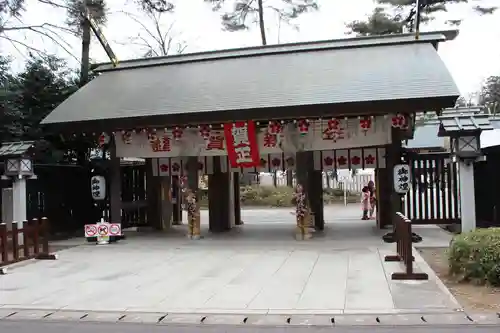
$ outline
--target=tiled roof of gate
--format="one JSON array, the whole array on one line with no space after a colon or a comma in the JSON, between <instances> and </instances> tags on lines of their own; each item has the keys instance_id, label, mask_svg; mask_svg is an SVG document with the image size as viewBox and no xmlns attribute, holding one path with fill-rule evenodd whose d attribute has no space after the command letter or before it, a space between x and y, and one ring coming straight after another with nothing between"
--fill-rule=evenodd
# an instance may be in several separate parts
<instances>
[{"instance_id":1,"label":"tiled roof of gate","mask_svg":"<svg viewBox=\"0 0 500 333\"><path fill-rule=\"evenodd\" d=\"M454 37L452 33L423 33L418 41L410 34L293 44L241 49L129 61L124 62L114 69L109 65L102 65L97 69L103 72L57 107L42 123L48 124L168 115L192 114L266 108L425 98L458 97L459 91L451 75L435 49L437 43Z\"/></svg>"},{"instance_id":2,"label":"tiled roof of gate","mask_svg":"<svg viewBox=\"0 0 500 333\"><path fill-rule=\"evenodd\" d=\"M0 157L19 157L25 154L29 149L33 147L34 143L34 141L21 141L19 142L8 142L1 144L0 149Z\"/></svg>"},{"instance_id":3,"label":"tiled roof of gate","mask_svg":"<svg viewBox=\"0 0 500 333\"><path fill-rule=\"evenodd\" d=\"M440 121L440 136L445 136L454 133L464 131L476 131L493 130L494 128L490 121L490 115L487 113L480 107L472 106L474 107L467 107L455 108L443 110L442 114L438 117Z\"/></svg>"}]
</instances>

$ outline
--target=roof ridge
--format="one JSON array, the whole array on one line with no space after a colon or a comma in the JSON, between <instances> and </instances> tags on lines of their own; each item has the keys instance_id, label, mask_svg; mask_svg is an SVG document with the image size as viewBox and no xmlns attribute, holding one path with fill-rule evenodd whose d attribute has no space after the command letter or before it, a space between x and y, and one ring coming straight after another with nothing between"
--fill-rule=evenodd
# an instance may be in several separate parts
<instances>
[{"instance_id":1,"label":"roof ridge","mask_svg":"<svg viewBox=\"0 0 500 333\"><path fill-rule=\"evenodd\" d=\"M112 63L108 63L96 64L95 72L105 71L128 69L143 67L157 66L209 60L217 60L228 59L238 57L246 57L290 53L299 52L318 51L332 49L344 49L348 48L382 46L423 42L437 42L449 40L453 40L458 34L458 30L447 30L443 31L421 32L420 39L416 40L414 33L396 34L373 36L367 36L338 39L278 44L262 46L257 46L198 52L194 53L146 58L132 59L119 62L118 67L114 67Z\"/></svg>"}]
</instances>

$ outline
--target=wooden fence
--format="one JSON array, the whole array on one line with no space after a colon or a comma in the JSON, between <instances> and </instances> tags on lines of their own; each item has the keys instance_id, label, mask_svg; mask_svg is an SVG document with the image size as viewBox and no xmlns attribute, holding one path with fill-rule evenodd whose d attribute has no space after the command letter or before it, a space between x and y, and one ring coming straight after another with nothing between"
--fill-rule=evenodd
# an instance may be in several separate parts
<instances>
[{"instance_id":1,"label":"wooden fence","mask_svg":"<svg viewBox=\"0 0 500 333\"><path fill-rule=\"evenodd\" d=\"M412 238L413 238L412 229L412 221L402 214L398 212L393 218L394 232L396 240L396 255L385 256L385 262L401 262L404 264L405 268L404 272L396 272L391 275L392 280L428 280L428 275L425 273L418 273L414 271L414 262Z\"/></svg>"},{"instance_id":2,"label":"wooden fence","mask_svg":"<svg viewBox=\"0 0 500 333\"><path fill-rule=\"evenodd\" d=\"M375 177L374 173L370 174L365 174L355 175L345 180L346 181L341 180L333 179L323 171L323 188L328 188L333 189L344 190L344 188L349 192L361 192L362 188L367 185L369 181L375 181ZM273 186L273 174L264 174L260 175L260 179L261 185ZM287 186L286 179L286 175L277 175L277 180L276 182L277 186ZM293 184L295 187L296 182L294 177Z\"/></svg>"},{"instance_id":3,"label":"wooden fence","mask_svg":"<svg viewBox=\"0 0 500 333\"><path fill-rule=\"evenodd\" d=\"M40 220L34 219L27 221L23 221L20 229L17 222L13 222L10 227L4 223L0 224L0 266L2 266L17 262L34 258L43 259L49 259L51 256L49 252L49 226L47 217Z\"/></svg>"},{"instance_id":4,"label":"wooden fence","mask_svg":"<svg viewBox=\"0 0 500 333\"><path fill-rule=\"evenodd\" d=\"M458 171L457 164L451 162L448 154L438 154L420 155L416 154L411 156L409 162L411 173L411 187L404 199L404 204L403 211L404 215L411 219L413 224L451 224L460 223L460 216L458 176Z\"/></svg>"}]
</instances>

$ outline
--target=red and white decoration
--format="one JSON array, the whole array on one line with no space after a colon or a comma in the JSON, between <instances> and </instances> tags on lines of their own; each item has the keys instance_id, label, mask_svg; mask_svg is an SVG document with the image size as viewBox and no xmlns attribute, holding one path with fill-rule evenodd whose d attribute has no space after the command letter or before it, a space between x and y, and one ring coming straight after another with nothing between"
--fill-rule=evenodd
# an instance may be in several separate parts
<instances>
[{"instance_id":1,"label":"red and white decoration","mask_svg":"<svg viewBox=\"0 0 500 333\"><path fill-rule=\"evenodd\" d=\"M269 168L271 172L276 171L283 171L284 169L284 165L283 154L269 154Z\"/></svg>"},{"instance_id":2,"label":"red and white decoration","mask_svg":"<svg viewBox=\"0 0 500 333\"><path fill-rule=\"evenodd\" d=\"M172 130L172 136L175 141L178 141L182 139L183 135L183 130L181 128L177 127Z\"/></svg>"},{"instance_id":3,"label":"red and white decoration","mask_svg":"<svg viewBox=\"0 0 500 333\"><path fill-rule=\"evenodd\" d=\"M290 153L286 153L283 155L284 165L284 169L287 170L295 170L296 168L296 154Z\"/></svg>"},{"instance_id":4,"label":"red and white decoration","mask_svg":"<svg viewBox=\"0 0 500 333\"><path fill-rule=\"evenodd\" d=\"M161 176L178 176L183 174L183 162L181 158L177 157L178 158L159 158L158 161L158 175Z\"/></svg>"},{"instance_id":5,"label":"red and white decoration","mask_svg":"<svg viewBox=\"0 0 500 333\"><path fill-rule=\"evenodd\" d=\"M349 149L350 169L362 169L363 167L363 154L362 149L351 149L350 151Z\"/></svg>"},{"instance_id":6,"label":"red and white decoration","mask_svg":"<svg viewBox=\"0 0 500 333\"><path fill-rule=\"evenodd\" d=\"M308 134L309 132L309 127L310 125L309 120L305 119L301 119L297 121L297 128L300 135L300 136L304 136Z\"/></svg>"},{"instance_id":7,"label":"red and white decoration","mask_svg":"<svg viewBox=\"0 0 500 333\"><path fill-rule=\"evenodd\" d=\"M199 127L199 133L201 138L206 141L210 138L211 130L210 126L208 125L202 125L200 126Z\"/></svg>"},{"instance_id":8,"label":"red and white decoration","mask_svg":"<svg viewBox=\"0 0 500 333\"><path fill-rule=\"evenodd\" d=\"M232 168L250 168L258 166L260 161L259 153L259 149L256 136L255 125L253 121L247 121L245 122L239 122L224 124L224 133L225 135L228 158Z\"/></svg>"},{"instance_id":9,"label":"red and white decoration","mask_svg":"<svg viewBox=\"0 0 500 333\"><path fill-rule=\"evenodd\" d=\"M332 140L333 142L337 142L337 140L344 139L345 137L345 127L341 120L336 118L335 118L328 120L327 126L325 130L323 130L322 135L322 139L325 140Z\"/></svg>"},{"instance_id":10,"label":"red and white decoration","mask_svg":"<svg viewBox=\"0 0 500 333\"><path fill-rule=\"evenodd\" d=\"M350 164L349 151L346 149L341 150L335 151L337 169L350 169Z\"/></svg>"},{"instance_id":11,"label":"red and white decoration","mask_svg":"<svg viewBox=\"0 0 500 333\"><path fill-rule=\"evenodd\" d=\"M104 132L99 136L98 140L98 144L101 148L106 145L110 142L110 136L106 133Z\"/></svg>"},{"instance_id":12,"label":"red and white decoration","mask_svg":"<svg viewBox=\"0 0 500 333\"><path fill-rule=\"evenodd\" d=\"M375 148L371 148L367 149L363 149L363 156L364 168L376 168L378 159L377 153L377 149Z\"/></svg>"},{"instance_id":13,"label":"red and white decoration","mask_svg":"<svg viewBox=\"0 0 500 333\"><path fill-rule=\"evenodd\" d=\"M362 117L361 119L360 117L359 124L360 130L365 136L372 127L372 121L371 117Z\"/></svg>"},{"instance_id":14,"label":"red and white decoration","mask_svg":"<svg viewBox=\"0 0 500 333\"><path fill-rule=\"evenodd\" d=\"M151 145L154 145L156 141L157 143L158 137L158 136L156 132L156 130L152 130L148 132L148 141L149 141Z\"/></svg>"},{"instance_id":15,"label":"red and white decoration","mask_svg":"<svg viewBox=\"0 0 500 333\"><path fill-rule=\"evenodd\" d=\"M404 114L400 113L398 113L391 118L391 124L393 128L406 129L408 129L409 125L409 121L408 117Z\"/></svg>"},{"instance_id":16,"label":"red and white decoration","mask_svg":"<svg viewBox=\"0 0 500 333\"><path fill-rule=\"evenodd\" d=\"M172 148L172 144L171 139L167 133L161 134L163 135L158 135L155 133L151 135L150 134L149 139L152 151L155 152L171 152Z\"/></svg>"},{"instance_id":17,"label":"red and white decoration","mask_svg":"<svg viewBox=\"0 0 500 333\"><path fill-rule=\"evenodd\" d=\"M171 175L170 168L171 167L170 162L170 158L159 158L158 161L158 175L161 176L169 176Z\"/></svg>"},{"instance_id":18,"label":"red and white decoration","mask_svg":"<svg viewBox=\"0 0 500 333\"><path fill-rule=\"evenodd\" d=\"M263 146L266 148L274 148L279 147L283 136L283 127L281 123L277 121L270 121L268 126L265 131L264 135Z\"/></svg>"},{"instance_id":19,"label":"red and white decoration","mask_svg":"<svg viewBox=\"0 0 500 333\"><path fill-rule=\"evenodd\" d=\"M210 151L214 150L225 151L224 138L224 134L220 132L212 131L209 137L206 141L206 150Z\"/></svg>"},{"instance_id":20,"label":"red and white decoration","mask_svg":"<svg viewBox=\"0 0 500 333\"><path fill-rule=\"evenodd\" d=\"M334 170L336 167L336 161L335 152L332 150L328 151L324 151L321 157L321 165L323 170Z\"/></svg>"}]
</instances>

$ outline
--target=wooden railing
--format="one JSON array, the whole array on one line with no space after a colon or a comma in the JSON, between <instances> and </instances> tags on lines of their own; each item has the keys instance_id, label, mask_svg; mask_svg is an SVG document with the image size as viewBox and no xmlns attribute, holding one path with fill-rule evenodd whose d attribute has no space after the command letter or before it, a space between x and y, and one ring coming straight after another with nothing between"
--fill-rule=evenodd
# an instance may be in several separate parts
<instances>
[{"instance_id":1,"label":"wooden railing","mask_svg":"<svg viewBox=\"0 0 500 333\"><path fill-rule=\"evenodd\" d=\"M406 268L405 272L396 272L391 275L392 280L428 280L428 275L425 273L416 273L413 266L414 262L412 239L412 225L411 221L401 213L398 212L394 218L394 236L396 240L397 248L397 254L393 255L385 256L385 262L403 262Z\"/></svg>"},{"instance_id":2,"label":"wooden railing","mask_svg":"<svg viewBox=\"0 0 500 333\"><path fill-rule=\"evenodd\" d=\"M30 259L56 259L56 255L51 255L49 251L49 225L47 217L40 220L36 219L29 221L23 221L21 229L17 222L13 222L10 231L5 223L0 224L0 267L17 262Z\"/></svg>"}]
</instances>

